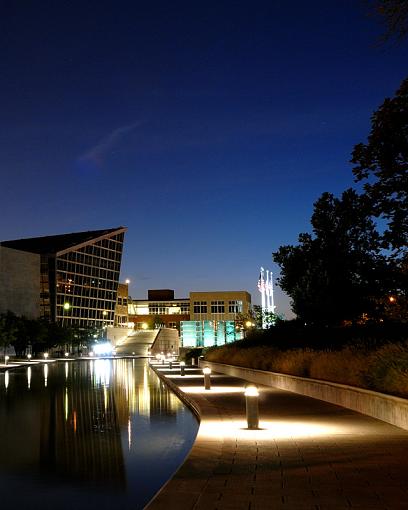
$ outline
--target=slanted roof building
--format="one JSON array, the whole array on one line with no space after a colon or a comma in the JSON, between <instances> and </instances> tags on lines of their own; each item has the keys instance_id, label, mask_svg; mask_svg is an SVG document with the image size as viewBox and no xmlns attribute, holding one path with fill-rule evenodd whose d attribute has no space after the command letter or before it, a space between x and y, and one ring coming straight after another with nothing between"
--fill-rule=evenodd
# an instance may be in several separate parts
<instances>
[{"instance_id":1,"label":"slanted roof building","mask_svg":"<svg viewBox=\"0 0 408 510\"><path fill-rule=\"evenodd\" d=\"M39 255L40 271L40 316L66 325L101 328L114 324L114 312L122 258L125 227L117 228L7 241L3 241L0 245L5 248Z\"/></svg>"}]
</instances>

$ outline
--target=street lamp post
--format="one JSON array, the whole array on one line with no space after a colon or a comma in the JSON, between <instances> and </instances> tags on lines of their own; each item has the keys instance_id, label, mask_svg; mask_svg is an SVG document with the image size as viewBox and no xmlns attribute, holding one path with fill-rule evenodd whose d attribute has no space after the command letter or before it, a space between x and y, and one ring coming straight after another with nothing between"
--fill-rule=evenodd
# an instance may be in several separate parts
<instances>
[{"instance_id":1,"label":"street lamp post","mask_svg":"<svg viewBox=\"0 0 408 510\"><path fill-rule=\"evenodd\" d=\"M258 389L255 385L250 385L245 389L246 409L246 413L247 423L248 429L259 429L259 413L258 400L259 394Z\"/></svg>"},{"instance_id":2,"label":"street lamp post","mask_svg":"<svg viewBox=\"0 0 408 510\"><path fill-rule=\"evenodd\" d=\"M204 378L204 386L205 390L210 390L211 388L211 370L209 367L205 367L203 370Z\"/></svg>"}]
</instances>

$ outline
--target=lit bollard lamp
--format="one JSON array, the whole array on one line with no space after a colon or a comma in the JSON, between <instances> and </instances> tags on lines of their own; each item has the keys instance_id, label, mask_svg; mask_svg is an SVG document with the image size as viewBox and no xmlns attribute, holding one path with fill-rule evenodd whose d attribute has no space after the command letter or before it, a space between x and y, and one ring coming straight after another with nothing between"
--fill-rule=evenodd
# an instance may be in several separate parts
<instances>
[{"instance_id":1,"label":"lit bollard lamp","mask_svg":"<svg viewBox=\"0 0 408 510\"><path fill-rule=\"evenodd\" d=\"M5 355L4 358L5 365L7 365L9 360L9 356L7 355Z\"/></svg>"},{"instance_id":2,"label":"lit bollard lamp","mask_svg":"<svg viewBox=\"0 0 408 510\"><path fill-rule=\"evenodd\" d=\"M182 361L180 363L180 374L181 376L185 376L185 363L186 362Z\"/></svg>"},{"instance_id":3,"label":"lit bollard lamp","mask_svg":"<svg viewBox=\"0 0 408 510\"><path fill-rule=\"evenodd\" d=\"M205 367L203 370L204 378L204 386L205 390L210 390L211 388L211 370L209 367Z\"/></svg>"},{"instance_id":4,"label":"lit bollard lamp","mask_svg":"<svg viewBox=\"0 0 408 510\"><path fill-rule=\"evenodd\" d=\"M247 423L248 429L259 429L259 409L258 404L259 396L259 392L257 387L252 385L246 387L245 391L246 407L246 413Z\"/></svg>"}]
</instances>

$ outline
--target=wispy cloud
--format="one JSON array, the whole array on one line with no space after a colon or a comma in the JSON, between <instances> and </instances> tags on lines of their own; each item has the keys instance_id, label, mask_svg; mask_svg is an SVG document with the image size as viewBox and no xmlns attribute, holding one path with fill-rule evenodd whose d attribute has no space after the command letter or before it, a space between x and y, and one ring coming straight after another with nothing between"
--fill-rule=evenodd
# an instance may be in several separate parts
<instances>
[{"instance_id":1,"label":"wispy cloud","mask_svg":"<svg viewBox=\"0 0 408 510\"><path fill-rule=\"evenodd\" d=\"M141 126L141 122L136 122L131 124L119 127L115 129L107 135L102 138L98 143L79 157L79 161L86 162L90 162L99 167L103 164L107 156L114 151L114 150L127 134Z\"/></svg>"}]
</instances>

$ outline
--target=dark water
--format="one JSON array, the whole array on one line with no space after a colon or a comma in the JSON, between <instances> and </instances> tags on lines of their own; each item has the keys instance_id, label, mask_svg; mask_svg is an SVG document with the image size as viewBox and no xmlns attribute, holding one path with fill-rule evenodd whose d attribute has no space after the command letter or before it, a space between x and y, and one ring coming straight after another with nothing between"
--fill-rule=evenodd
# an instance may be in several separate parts
<instances>
[{"instance_id":1,"label":"dark water","mask_svg":"<svg viewBox=\"0 0 408 510\"><path fill-rule=\"evenodd\" d=\"M0 373L0 499L2 506L11 505L16 508L45 509L141 509L180 465L190 449L195 438L198 425L193 415L160 381L144 360L100 360L52 363Z\"/></svg>"}]
</instances>

